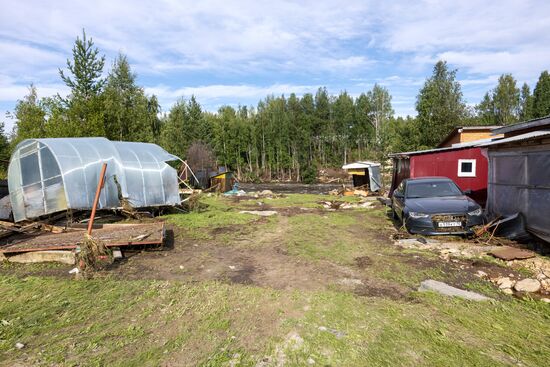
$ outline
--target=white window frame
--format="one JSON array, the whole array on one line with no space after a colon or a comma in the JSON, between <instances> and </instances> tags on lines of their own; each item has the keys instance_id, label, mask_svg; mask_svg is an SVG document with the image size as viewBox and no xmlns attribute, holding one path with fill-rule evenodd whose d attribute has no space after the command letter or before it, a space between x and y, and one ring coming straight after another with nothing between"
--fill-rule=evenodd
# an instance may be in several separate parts
<instances>
[{"instance_id":1,"label":"white window frame","mask_svg":"<svg viewBox=\"0 0 550 367\"><path fill-rule=\"evenodd\" d=\"M460 177L476 177L476 159L459 159L458 162L458 167L457 176ZM471 163L472 165L472 171L470 172L464 172L460 169L462 169L462 164L465 163Z\"/></svg>"}]
</instances>

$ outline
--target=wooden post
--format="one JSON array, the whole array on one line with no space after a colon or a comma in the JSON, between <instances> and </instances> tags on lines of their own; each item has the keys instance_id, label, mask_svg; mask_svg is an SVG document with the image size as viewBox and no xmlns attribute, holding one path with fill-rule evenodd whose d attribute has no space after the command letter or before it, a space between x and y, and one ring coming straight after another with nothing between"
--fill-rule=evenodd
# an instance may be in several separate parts
<instances>
[{"instance_id":1,"label":"wooden post","mask_svg":"<svg viewBox=\"0 0 550 367\"><path fill-rule=\"evenodd\" d=\"M107 163L103 163L101 170L100 176L95 196L91 214L90 219L88 224L87 233L89 235L91 235L94 220L97 206L98 206L101 191L104 185L105 176L107 165Z\"/></svg>"}]
</instances>

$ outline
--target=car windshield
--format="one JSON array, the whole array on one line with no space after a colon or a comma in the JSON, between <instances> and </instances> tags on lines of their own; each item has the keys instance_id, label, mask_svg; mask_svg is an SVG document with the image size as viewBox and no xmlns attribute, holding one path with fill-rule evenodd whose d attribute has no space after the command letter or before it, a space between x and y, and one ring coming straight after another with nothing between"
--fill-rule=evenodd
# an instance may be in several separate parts
<instances>
[{"instance_id":1,"label":"car windshield","mask_svg":"<svg viewBox=\"0 0 550 367\"><path fill-rule=\"evenodd\" d=\"M435 182L409 183L407 190L407 198L419 198L438 197L455 196L462 195L462 192L458 188L453 182L443 181L439 181Z\"/></svg>"}]
</instances>

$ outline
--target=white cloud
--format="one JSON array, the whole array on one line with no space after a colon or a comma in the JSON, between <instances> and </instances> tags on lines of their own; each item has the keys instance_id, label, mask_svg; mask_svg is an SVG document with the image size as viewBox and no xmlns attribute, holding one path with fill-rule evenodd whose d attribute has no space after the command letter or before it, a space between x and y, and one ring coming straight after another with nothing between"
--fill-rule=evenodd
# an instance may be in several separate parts
<instances>
[{"instance_id":1,"label":"white cloud","mask_svg":"<svg viewBox=\"0 0 550 367\"><path fill-rule=\"evenodd\" d=\"M101 49L113 54L121 50L129 55L132 61L143 66L143 70L153 65L155 70L176 70L184 68L219 68L240 70L242 64L247 68L248 61L262 59L267 63L280 64L289 59L300 60L305 64L309 58L328 57L339 45L329 40L347 40L362 33L363 14L367 5L358 0L349 1L344 8L333 2L308 1L297 3L289 1L275 2L246 0L238 3L223 1L164 1L152 3L146 1L126 2L101 0L97 1L49 2L36 1L32 4L12 1L4 6L0 21L2 25L0 36L41 44L46 41L61 50L65 50L84 27Z\"/></svg>"},{"instance_id":2,"label":"white cloud","mask_svg":"<svg viewBox=\"0 0 550 367\"><path fill-rule=\"evenodd\" d=\"M313 93L317 90L318 86L300 85L278 84L267 86L243 85L207 85L192 87L174 88L164 85L144 88L146 93L156 95L163 105L169 106L180 98L189 98L194 95L201 102L210 107L219 105L221 100L229 100L229 104L236 104L242 101L246 103L245 101L254 101L254 104L261 99L269 95L278 95L294 93L301 95L308 92Z\"/></svg>"},{"instance_id":3,"label":"white cloud","mask_svg":"<svg viewBox=\"0 0 550 367\"><path fill-rule=\"evenodd\" d=\"M40 93L50 94L53 88L62 88L56 68L63 67L76 37L84 28L110 60L120 51L126 54L149 92L158 94L165 109L179 96L195 94L201 102L230 103L239 99L259 99L268 94L311 91L309 85L333 85L358 92L371 88L374 82L391 87L391 93L408 98L413 109L415 95L436 61L442 57L458 70L467 98L477 98L485 88L492 86L497 75L510 71L521 82L533 83L542 70L550 68L550 3L543 1L490 0L482 3L471 0L452 2L438 0L377 2L370 0L349 0L344 4L335 0L276 1L256 0L227 1L217 0L192 1L188 0L137 1L122 0L72 1L4 0L0 17L0 73L12 79L0 93L0 101L14 101L24 95L28 84L34 81Z\"/></svg>"},{"instance_id":4,"label":"white cloud","mask_svg":"<svg viewBox=\"0 0 550 367\"><path fill-rule=\"evenodd\" d=\"M516 78L525 79L536 77L543 70L548 69L550 57L550 49L546 48L540 49L536 48L522 49L524 48L514 51L497 51L493 52L487 51L450 51L439 54L437 58L446 60L450 63L465 68L470 72L478 74L499 73L513 73Z\"/></svg>"},{"instance_id":5,"label":"white cloud","mask_svg":"<svg viewBox=\"0 0 550 367\"><path fill-rule=\"evenodd\" d=\"M16 82L16 80L8 76L2 75L0 73L0 102L19 100L29 93L30 84L21 84ZM33 83L37 90L38 97L50 97L60 93L61 95L65 95L69 93L68 89L64 84L56 83L40 83Z\"/></svg>"}]
</instances>

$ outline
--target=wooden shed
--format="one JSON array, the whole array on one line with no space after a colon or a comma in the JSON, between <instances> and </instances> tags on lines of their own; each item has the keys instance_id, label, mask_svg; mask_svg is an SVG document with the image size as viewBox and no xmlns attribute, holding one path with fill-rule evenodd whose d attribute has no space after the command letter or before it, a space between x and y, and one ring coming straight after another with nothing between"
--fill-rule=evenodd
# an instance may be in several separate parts
<instances>
[{"instance_id":1,"label":"wooden shed","mask_svg":"<svg viewBox=\"0 0 550 367\"><path fill-rule=\"evenodd\" d=\"M342 168L348 172L352 176L353 186L356 187L362 187L367 186L370 191L374 192L379 191L382 186L381 184L380 163L373 162L367 161L360 161L352 163L343 166Z\"/></svg>"},{"instance_id":2,"label":"wooden shed","mask_svg":"<svg viewBox=\"0 0 550 367\"><path fill-rule=\"evenodd\" d=\"M432 176L438 176L447 177L453 180L463 191L470 190L472 191L471 197L483 206L487 198L487 185L488 163L487 156L483 149L477 146L479 143L488 141L484 140L483 141L471 142L452 147L420 151L396 153L389 156L393 158L394 164L390 196L403 179Z\"/></svg>"},{"instance_id":3,"label":"wooden shed","mask_svg":"<svg viewBox=\"0 0 550 367\"><path fill-rule=\"evenodd\" d=\"M229 171L218 173L210 177L210 187L216 186L216 191L222 192L226 192L232 190L235 183L235 180L233 172Z\"/></svg>"}]
</instances>

